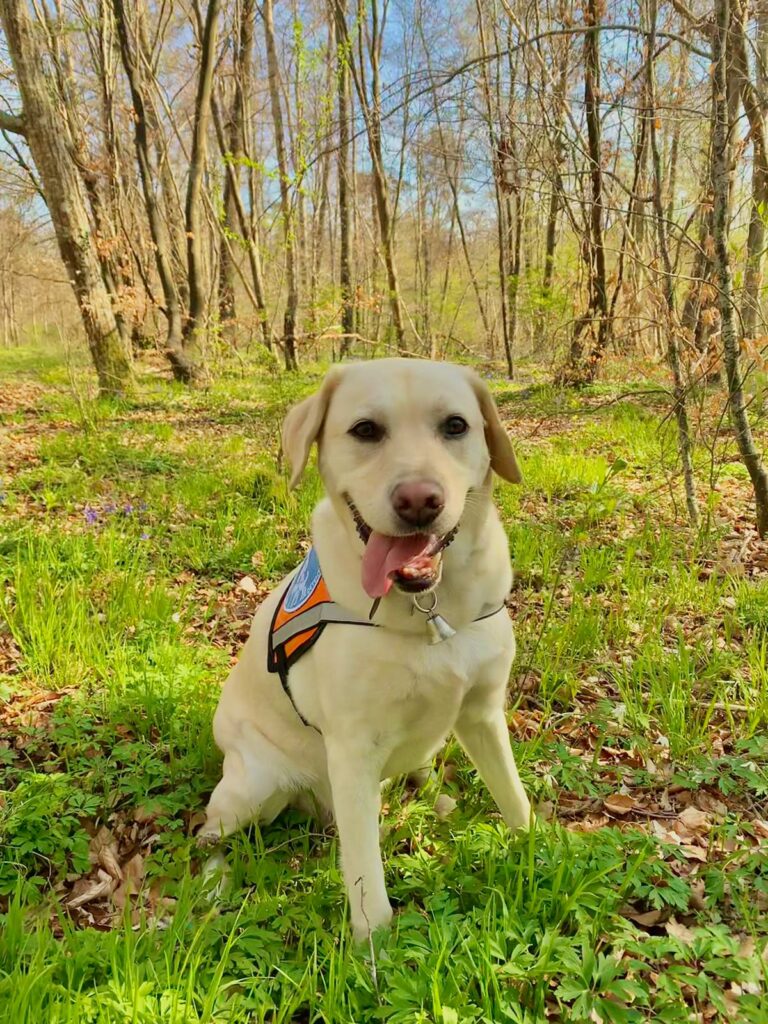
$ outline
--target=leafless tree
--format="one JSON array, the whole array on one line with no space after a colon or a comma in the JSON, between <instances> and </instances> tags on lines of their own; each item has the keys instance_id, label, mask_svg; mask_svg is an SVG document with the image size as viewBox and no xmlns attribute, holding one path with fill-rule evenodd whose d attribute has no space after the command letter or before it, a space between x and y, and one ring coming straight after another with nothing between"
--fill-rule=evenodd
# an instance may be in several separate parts
<instances>
[{"instance_id":1,"label":"leafless tree","mask_svg":"<svg viewBox=\"0 0 768 1024\"><path fill-rule=\"evenodd\" d=\"M104 280L84 182L76 161L76 144L67 136L66 97L61 91L61 84L51 72L52 62L43 49L40 25L32 14L26 0L1 0L0 13L22 103L21 114L0 113L0 128L23 136L34 161L64 264L71 279L102 394L121 396L132 387L131 353L125 337L120 331Z\"/></svg>"}]
</instances>

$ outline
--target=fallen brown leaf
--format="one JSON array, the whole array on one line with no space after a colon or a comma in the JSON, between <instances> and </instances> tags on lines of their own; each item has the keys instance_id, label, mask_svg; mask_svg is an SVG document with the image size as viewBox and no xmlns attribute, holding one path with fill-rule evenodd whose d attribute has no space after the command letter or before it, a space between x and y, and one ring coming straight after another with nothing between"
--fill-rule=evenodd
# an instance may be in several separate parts
<instances>
[{"instance_id":1,"label":"fallen brown leaf","mask_svg":"<svg viewBox=\"0 0 768 1024\"><path fill-rule=\"evenodd\" d=\"M106 826L102 826L90 842L89 849L89 856L92 862L98 864L114 879L119 882L123 877L122 870L119 863L117 851L117 842L113 834Z\"/></svg>"},{"instance_id":2,"label":"fallen brown leaf","mask_svg":"<svg viewBox=\"0 0 768 1024\"><path fill-rule=\"evenodd\" d=\"M711 815L692 805L680 812L678 818L686 827L696 831L707 831L711 826Z\"/></svg>"},{"instance_id":3,"label":"fallen brown leaf","mask_svg":"<svg viewBox=\"0 0 768 1024\"><path fill-rule=\"evenodd\" d=\"M665 928L668 934L686 944L691 944L695 938L695 933L686 926L676 921L677 919L673 918L665 924Z\"/></svg>"},{"instance_id":4,"label":"fallen brown leaf","mask_svg":"<svg viewBox=\"0 0 768 1024\"><path fill-rule=\"evenodd\" d=\"M636 802L634 798L628 795L622 794L613 794L604 799L603 804L606 811L615 815L622 816L630 813L636 807Z\"/></svg>"},{"instance_id":5,"label":"fallen brown leaf","mask_svg":"<svg viewBox=\"0 0 768 1024\"><path fill-rule=\"evenodd\" d=\"M123 867L124 882L113 892L113 901L116 907L123 909L129 897L136 894L140 890L145 871L144 860L140 853L136 853Z\"/></svg>"},{"instance_id":6,"label":"fallen brown leaf","mask_svg":"<svg viewBox=\"0 0 768 1024\"><path fill-rule=\"evenodd\" d=\"M642 927L648 928L653 926L661 921L663 914L661 910L653 910L645 912L641 912L633 910L625 910L622 915L631 920Z\"/></svg>"},{"instance_id":7,"label":"fallen brown leaf","mask_svg":"<svg viewBox=\"0 0 768 1024\"><path fill-rule=\"evenodd\" d=\"M704 848L684 843L680 845L680 849L686 859L699 861L703 863L707 861L707 853Z\"/></svg>"},{"instance_id":8,"label":"fallen brown leaf","mask_svg":"<svg viewBox=\"0 0 768 1024\"><path fill-rule=\"evenodd\" d=\"M67 906L72 909L76 909L96 900L110 895L116 886L116 880L106 872L100 869L95 880L83 880L91 882L86 889L79 892L67 901ZM73 891L78 890L76 885Z\"/></svg>"}]
</instances>

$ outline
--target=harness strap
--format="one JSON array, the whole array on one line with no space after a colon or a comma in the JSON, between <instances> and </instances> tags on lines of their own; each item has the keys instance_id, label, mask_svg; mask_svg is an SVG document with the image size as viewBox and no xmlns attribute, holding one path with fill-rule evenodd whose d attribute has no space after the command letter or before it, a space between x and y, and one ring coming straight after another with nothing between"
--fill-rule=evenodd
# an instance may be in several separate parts
<instances>
[{"instance_id":1,"label":"harness strap","mask_svg":"<svg viewBox=\"0 0 768 1024\"><path fill-rule=\"evenodd\" d=\"M273 646L278 646L300 633L319 625L331 622L367 626L376 626L377 624L356 615L332 602L326 602L312 607L293 617L289 622L274 630L272 637Z\"/></svg>"}]
</instances>

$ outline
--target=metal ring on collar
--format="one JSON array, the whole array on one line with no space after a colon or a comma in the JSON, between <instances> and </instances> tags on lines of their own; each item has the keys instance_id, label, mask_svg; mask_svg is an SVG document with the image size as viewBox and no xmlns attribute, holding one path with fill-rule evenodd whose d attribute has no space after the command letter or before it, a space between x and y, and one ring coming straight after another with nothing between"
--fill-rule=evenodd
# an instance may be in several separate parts
<instances>
[{"instance_id":1,"label":"metal ring on collar","mask_svg":"<svg viewBox=\"0 0 768 1024\"><path fill-rule=\"evenodd\" d=\"M421 612L428 615L435 610L437 602L437 596L435 590L431 590L426 593L432 598L432 603L430 607L426 608L419 604L418 595L413 595L413 605Z\"/></svg>"}]
</instances>

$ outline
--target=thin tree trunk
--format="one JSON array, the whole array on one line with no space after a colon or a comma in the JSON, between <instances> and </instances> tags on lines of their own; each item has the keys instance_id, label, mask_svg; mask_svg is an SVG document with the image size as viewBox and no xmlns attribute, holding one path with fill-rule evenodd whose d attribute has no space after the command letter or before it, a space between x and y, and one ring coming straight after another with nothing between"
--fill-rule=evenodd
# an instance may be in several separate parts
<instances>
[{"instance_id":1,"label":"thin tree trunk","mask_svg":"<svg viewBox=\"0 0 768 1024\"><path fill-rule=\"evenodd\" d=\"M343 0L332 0L332 11L334 22L334 37L336 52L337 102L339 127L337 156L339 228L340 236L339 267L342 310L342 338L340 346L340 358L344 358L349 352L355 331L355 311L352 260L352 210L349 193L355 169L350 164L351 147L350 142L351 126L350 63L352 55L347 32L344 4Z\"/></svg>"},{"instance_id":2,"label":"thin tree trunk","mask_svg":"<svg viewBox=\"0 0 768 1024\"><path fill-rule=\"evenodd\" d=\"M299 301L295 244L287 159L280 92L279 72L274 30L273 0L263 0L263 15L267 55L269 90L275 135L275 142L278 166L280 198L287 284L287 295L284 316L283 343L286 369L291 370L297 369L296 323Z\"/></svg>"},{"instance_id":3,"label":"thin tree trunk","mask_svg":"<svg viewBox=\"0 0 768 1024\"><path fill-rule=\"evenodd\" d=\"M584 93L591 192L589 203L589 237L585 251L588 256L589 291L590 297L587 315L576 324L571 346L569 370L573 380L590 382L595 379L608 342L609 327L607 286L603 229L603 202L602 146L600 116L600 0L587 0L586 20L591 29L585 34L584 49L585 72L584 81ZM584 330L592 341L584 358Z\"/></svg>"},{"instance_id":4,"label":"thin tree trunk","mask_svg":"<svg viewBox=\"0 0 768 1024\"><path fill-rule=\"evenodd\" d=\"M110 0L98 0L98 18L96 24L96 39L92 48L100 89L100 106L108 184L107 201L111 220L121 240L115 259L119 290L134 298L123 304L126 325L130 330L132 350L137 351L144 343L144 324L148 315L148 303L154 301L151 291L144 283L145 269L136 258L138 253L147 254L151 249L141 212L133 208L128 195L129 191L136 183L136 169L122 133L118 128L117 117L119 102L117 93L120 58L114 15ZM144 295L140 297L139 280L143 287Z\"/></svg>"},{"instance_id":5,"label":"thin tree trunk","mask_svg":"<svg viewBox=\"0 0 768 1024\"><path fill-rule=\"evenodd\" d=\"M457 216L455 203L451 203L451 212L444 264L443 275L438 312L438 319L441 325L444 317L452 266L453 250ZM486 335L486 344L491 347L493 336L490 328Z\"/></svg>"},{"instance_id":6,"label":"thin tree trunk","mask_svg":"<svg viewBox=\"0 0 768 1024\"><path fill-rule=\"evenodd\" d=\"M376 214L379 226L381 244L387 277L388 296L397 349L400 354L407 354L398 271L395 256L394 219L391 209L387 179L384 164L381 131L380 58L382 37L379 21L378 0L370 0L371 26L371 44L369 50L372 80L370 102L365 85L364 58L361 45L359 56L359 69L352 63L352 70L356 89L364 117L371 161ZM358 15L361 33L366 17L366 6L359 0Z\"/></svg>"},{"instance_id":7,"label":"thin tree trunk","mask_svg":"<svg viewBox=\"0 0 768 1024\"><path fill-rule=\"evenodd\" d=\"M584 81L585 112L587 125L587 149L590 177L590 193L585 214L585 234L581 248L587 272L589 300L587 310L574 324L567 367L559 378L565 383L584 383L594 380L607 343L607 290L603 244L602 153L599 110L600 96L600 65L599 24L597 0L587 0L586 21L593 28L585 34L584 47L585 76ZM586 346L584 337L592 339Z\"/></svg>"},{"instance_id":8,"label":"thin tree trunk","mask_svg":"<svg viewBox=\"0 0 768 1024\"><path fill-rule=\"evenodd\" d=\"M653 169L653 201L657 237L663 272L662 283L667 315L666 331L667 337L667 354L673 377L674 412L677 426L678 445L683 471L687 510L691 524L697 527L699 516L692 457L693 446L687 412L685 383L682 371L679 347L680 326L678 318L674 288L674 278L668 242L667 224L663 200L663 175L661 158L657 135L657 110L654 60L657 19L657 0L649 0L649 18L650 26L646 56L646 90L647 108L644 113L649 137Z\"/></svg>"},{"instance_id":9,"label":"thin tree trunk","mask_svg":"<svg viewBox=\"0 0 768 1024\"><path fill-rule=\"evenodd\" d=\"M730 167L728 138L732 129L727 100L727 79L729 74L728 45L730 22L735 13L729 0L715 0L715 28L713 40L713 102L714 108L712 156L712 174L714 198L713 227L715 274L719 289L721 325L730 414L740 453L752 481L756 507L756 523L759 535L763 538L768 532L768 475L755 445L748 417L738 340L734 322L732 280L729 249L729 217Z\"/></svg>"},{"instance_id":10,"label":"thin tree trunk","mask_svg":"<svg viewBox=\"0 0 768 1024\"><path fill-rule=\"evenodd\" d=\"M768 111L768 95L766 91L766 79L768 56L768 0L758 0L755 7L757 26L755 50L758 87L753 86L749 76L748 47L745 12L737 2L732 11L730 37L734 44L733 63L740 79L742 103L749 122L752 145L752 185L750 201L750 214L744 282L741 303L741 326L744 338L754 338L758 333L758 322L761 317L760 301L766 233L765 218L768 207L768 139L766 129L766 115Z\"/></svg>"},{"instance_id":11,"label":"thin tree trunk","mask_svg":"<svg viewBox=\"0 0 768 1024\"><path fill-rule=\"evenodd\" d=\"M420 298L420 319L419 334L424 343L427 355L432 352L432 337L430 300L431 284L431 266L430 225L427 214L427 189L422 154L417 151L416 160L416 225L417 229L415 261L416 283L416 291Z\"/></svg>"},{"instance_id":12,"label":"thin tree trunk","mask_svg":"<svg viewBox=\"0 0 768 1024\"><path fill-rule=\"evenodd\" d=\"M631 189L625 217L622 223L622 239L618 258L614 285L609 308L609 320L613 323L617 306L622 292L628 248L632 248L635 259L630 262L629 275L633 295L637 295L641 288L642 276L642 245L645 238L646 213L645 209L646 167L649 144L648 119L648 75L646 71L646 79L641 91L640 103L636 118L633 151L634 163ZM644 49L644 62L646 69L653 58L649 54L650 42L646 39ZM625 322L630 325L628 316Z\"/></svg>"},{"instance_id":13,"label":"thin tree trunk","mask_svg":"<svg viewBox=\"0 0 768 1024\"><path fill-rule=\"evenodd\" d=\"M155 175L160 187L160 211L165 220L169 234L171 263L182 313L182 324L186 318L189 305L189 291L184 210L179 189L174 173L171 153L162 120L157 111L156 101L159 101L169 119L172 114L158 77L157 47L163 43L155 36L151 39L147 27L146 4L133 4L128 8L135 27L135 60L139 68L144 90L146 114L152 118L149 140L154 150Z\"/></svg>"},{"instance_id":14,"label":"thin tree trunk","mask_svg":"<svg viewBox=\"0 0 768 1024\"><path fill-rule=\"evenodd\" d=\"M67 135L67 145L80 172L89 202L95 237L98 241L96 249L101 266L103 280L108 293L117 324L125 346L130 347L130 332L124 314L120 283L119 259L121 251L111 205L105 193L113 181L112 166L104 173L100 160L94 159L89 149L87 132L82 118L80 94L74 79L74 60L71 47L70 34L64 31L61 8L57 3L55 18L48 7L43 7L49 49L56 72L58 95L62 113L61 130ZM105 72L96 64L100 84L105 78Z\"/></svg>"},{"instance_id":15,"label":"thin tree trunk","mask_svg":"<svg viewBox=\"0 0 768 1024\"><path fill-rule=\"evenodd\" d=\"M560 196L562 189L559 180L552 181L548 207L545 238L545 248L543 266L540 305L536 316L534 337L537 348L543 344L547 315L551 297L554 274L555 256L557 241L558 214L560 209ZM557 179L561 177L557 172Z\"/></svg>"},{"instance_id":16,"label":"thin tree trunk","mask_svg":"<svg viewBox=\"0 0 768 1024\"><path fill-rule=\"evenodd\" d=\"M183 340L185 348L196 345L205 326L207 306L207 290L205 278L203 251L202 185L207 155L207 136L210 117L220 0L209 0L201 40L200 65L196 97L192 142L185 206L185 222L187 242L187 259L189 290L189 305L188 318L184 325Z\"/></svg>"},{"instance_id":17,"label":"thin tree trunk","mask_svg":"<svg viewBox=\"0 0 768 1024\"><path fill-rule=\"evenodd\" d=\"M670 149L668 179L666 185L666 202L665 213L668 224L673 222L675 210L675 196L677 181L681 132L683 122L682 111L677 111L673 119L672 136ZM688 50L681 45L679 58L680 62L674 94L675 105L680 102L688 70Z\"/></svg>"},{"instance_id":18,"label":"thin tree trunk","mask_svg":"<svg viewBox=\"0 0 768 1024\"><path fill-rule=\"evenodd\" d=\"M451 193L452 202L451 225L449 237L449 253L453 237L454 225L458 228L462 250L473 290L476 299L486 341L489 346L492 344L491 331L486 308L470 254L469 247L460 207L456 163L452 167L447 148L447 143L440 108L440 102L428 50L428 44L422 30L422 40L427 58L427 65L433 97L433 104L441 157L448 186ZM457 149L461 142L461 132L463 125L462 111L460 115L459 135L456 143ZM441 304L441 315L447 289L447 279L443 289Z\"/></svg>"},{"instance_id":19,"label":"thin tree trunk","mask_svg":"<svg viewBox=\"0 0 768 1024\"><path fill-rule=\"evenodd\" d=\"M225 158L226 190L225 210L235 211L234 231L240 234L245 246L251 274L251 286L248 285L235 262L227 230L222 231L220 269L224 264L224 252L229 268L241 278L247 294L257 312L262 343L269 351L273 347L266 300L266 288L260 255L258 234L256 226L255 209L257 192L254 186L253 161L250 157L247 137L244 129L240 139L242 154L248 167L248 183L251 208L250 217L246 209L241 192L240 167L238 162ZM211 98L213 120L220 151L226 158L227 150L225 130L214 91ZM242 92L244 109L243 114L243 128L247 120L247 87L243 81ZM223 289L220 282L220 296Z\"/></svg>"},{"instance_id":20,"label":"thin tree trunk","mask_svg":"<svg viewBox=\"0 0 768 1024\"><path fill-rule=\"evenodd\" d=\"M224 235L220 243L219 268L219 318L224 335L234 342L235 338L236 308L235 285L236 273L230 246L226 244L227 239L239 234L244 235L238 214L236 193L240 190L241 166L245 151L244 139L246 98L250 89L254 30L254 16L255 0L240 0L237 5L237 41L233 64L233 96L224 133L227 150L223 157L227 165L223 193L223 209Z\"/></svg>"},{"instance_id":21,"label":"thin tree trunk","mask_svg":"<svg viewBox=\"0 0 768 1024\"><path fill-rule=\"evenodd\" d=\"M501 139L497 139L493 126L500 121L500 111L494 111L494 107L487 65L488 48L487 47L482 0L476 0L479 35L483 59L482 70L483 93L485 102L487 125L492 158L494 162L494 182L497 217L498 259L500 287L499 295L502 327L502 341L506 359L508 376L512 379L514 370L510 340L507 282L507 246L509 235L506 220L506 205L501 185L501 177L503 173Z\"/></svg>"},{"instance_id":22,"label":"thin tree trunk","mask_svg":"<svg viewBox=\"0 0 768 1024\"><path fill-rule=\"evenodd\" d=\"M123 66L127 76L134 112L134 141L146 212L153 244L155 263L162 290L167 327L165 354L171 366L175 378L184 383L190 383L196 378L197 368L182 347L183 312L173 268L172 240L155 192L154 175L149 136L149 132L158 132L154 107L147 93L139 48L142 44L137 31L134 50L130 36L124 0L113 0L113 7Z\"/></svg>"},{"instance_id":23,"label":"thin tree trunk","mask_svg":"<svg viewBox=\"0 0 768 1024\"><path fill-rule=\"evenodd\" d=\"M525 202L521 190L518 188L514 196L514 218L509 208L507 218L511 237L509 241L508 250L510 254L510 261L508 279L509 338L511 352L516 351L519 304L520 282L522 267L522 246L524 230L524 214Z\"/></svg>"},{"instance_id":24,"label":"thin tree trunk","mask_svg":"<svg viewBox=\"0 0 768 1024\"><path fill-rule=\"evenodd\" d=\"M87 198L83 182L61 129L61 113L56 98L56 84L45 74L49 64L40 46L40 32L30 19L27 0L0 0L0 15L23 106L23 115L17 119L6 117L0 122L6 130L19 130L25 137L40 179L61 255L70 277L98 378L100 394L119 396L129 391L133 382L130 347L120 333L105 284L88 214Z\"/></svg>"}]
</instances>

